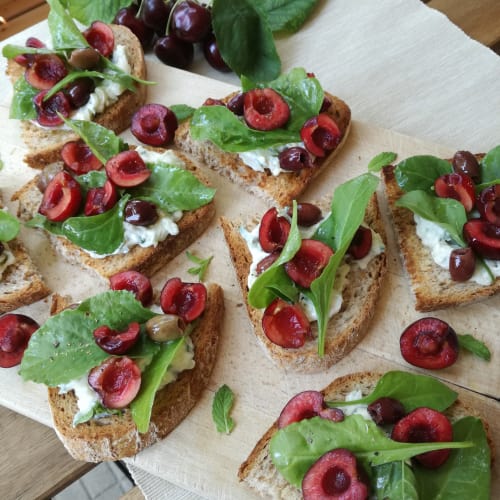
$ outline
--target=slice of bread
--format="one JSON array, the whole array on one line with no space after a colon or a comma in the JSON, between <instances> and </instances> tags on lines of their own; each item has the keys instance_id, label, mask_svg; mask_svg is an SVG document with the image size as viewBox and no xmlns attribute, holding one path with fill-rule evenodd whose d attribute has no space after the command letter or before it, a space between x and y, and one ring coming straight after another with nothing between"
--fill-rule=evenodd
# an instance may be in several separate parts
<instances>
[{"instance_id":1,"label":"slice of bread","mask_svg":"<svg viewBox=\"0 0 500 500\"><path fill-rule=\"evenodd\" d=\"M221 217L220 221L246 305L249 317L258 340L271 360L281 368L301 372L314 372L326 369L346 356L361 340L367 332L369 324L375 310L386 268L386 255L384 251L373 258L364 270L356 265L351 265L342 294L342 309L330 319L327 329L325 345L325 353L323 357L318 356L316 339L309 340L301 347L296 349L280 347L269 340L262 329L263 310L251 307L248 303L248 288L247 283L251 261L251 255L246 243L239 231L240 224ZM365 216L366 224L384 238L384 230L376 196L375 194L368 205Z\"/></svg>"},{"instance_id":2,"label":"slice of bread","mask_svg":"<svg viewBox=\"0 0 500 500\"><path fill-rule=\"evenodd\" d=\"M79 136L71 130L59 128L43 128L28 121L21 121L22 137L29 150L25 157L25 161L31 168L42 168L60 158L60 151L66 142L79 140ZM122 132L130 126L131 119L134 113L146 100L147 90L145 85L137 84L135 92L127 90L113 103L102 112L97 114L93 121L113 131L117 134ZM115 45L122 45L126 47L126 51L132 75L141 79L146 79L147 70L142 47L138 39L127 27L119 25L111 25L115 38ZM8 61L7 73L13 83L24 74L24 68L12 59Z\"/></svg>"},{"instance_id":3,"label":"slice of bread","mask_svg":"<svg viewBox=\"0 0 500 500\"><path fill-rule=\"evenodd\" d=\"M72 423L74 415L78 412L77 401L73 391L60 395L58 388L48 388L48 397L55 430L58 436L68 451L75 459L90 462L96 462L117 460L134 455L143 449L166 437L188 414L194 406L207 386L215 363L221 325L221 318L224 312L223 290L219 285L211 284L207 286L207 306L191 336L193 341L195 365L193 369L183 371L176 380L157 392L153 406L150 424L147 433L139 433L128 409L122 414L96 419L78 425L74 427ZM60 308L68 304L65 300L58 299L56 305Z\"/></svg>"},{"instance_id":4,"label":"slice of bread","mask_svg":"<svg viewBox=\"0 0 500 500\"><path fill-rule=\"evenodd\" d=\"M312 168L303 169L298 172L284 173L274 176L268 172L259 172L246 165L236 153L229 153L225 152L209 141L196 141L192 139L189 130L189 120L180 124L175 135L175 142L178 147L194 156L220 174L228 178L233 182L241 186L249 192L280 206L290 205L293 199L297 199L306 189L312 180L322 171L331 165L331 161L340 150L345 142L349 132L351 123L351 111L345 102L331 94L325 93L332 103L327 113L336 122L342 133L341 143L329 154L323 158L317 158L313 164ZM225 102L229 101L235 93L221 100Z\"/></svg>"},{"instance_id":5,"label":"slice of bread","mask_svg":"<svg viewBox=\"0 0 500 500\"><path fill-rule=\"evenodd\" d=\"M241 465L238 471L238 479L263 497L291 500L303 498L301 491L286 481L273 464L269 452L269 444L273 436L278 430L277 420L260 439L245 461ZM335 401L345 400L346 395L354 390L360 390L364 396L371 392L383 373L369 372L359 372L340 377L336 379L321 391L324 396L325 400ZM465 404L458 399L453 405L444 412L452 421L468 415L481 417L475 409ZM491 450L493 450L492 443L489 438L487 423L483 420L483 424L487 433Z\"/></svg>"},{"instance_id":6,"label":"slice of bread","mask_svg":"<svg viewBox=\"0 0 500 500\"><path fill-rule=\"evenodd\" d=\"M138 245L131 248L128 253L111 255L101 258L95 258L65 238L49 234L50 241L54 248L70 262L92 270L105 278L124 270L137 270L150 277L186 248L202 234L215 214L215 203L211 202L195 210L184 212L182 217L177 223L179 230L178 235L170 235L156 245L144 248ZM36 214L42 198L42 194L37 187L38 175L13 195L13 200L19 201L18 216L21 220L29 220ZM204 184L208 185L198 167L182 154L176 152L177 156L184 162L185 168L196 175Z\"/></svg>"},{"instance_id":7,"label":"slice of bread","mask_svg":"<svg viewBox=\"0 0 500 500\"><path fill-rule=\"evenodd\" d=\"M396 182L393 165L383 168L382 175L386 194L402 257L415 299L415 309L424 312L471 303L500 292L500 279L496 279L492 285L481 285L474 281L458 282L452 280L449 271L435 263L429 249L423 245L416 232L416 226L413 212L403 207L398 207L394 204L404 194Z\"/></svg>"}]
</instances>

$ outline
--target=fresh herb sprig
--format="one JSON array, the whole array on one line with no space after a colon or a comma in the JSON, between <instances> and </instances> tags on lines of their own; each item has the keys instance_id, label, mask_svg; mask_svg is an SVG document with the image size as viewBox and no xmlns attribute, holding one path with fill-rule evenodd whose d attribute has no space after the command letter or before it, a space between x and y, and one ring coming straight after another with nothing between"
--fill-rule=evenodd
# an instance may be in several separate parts
<instances>
[{"instance_id":1,"label":"fresh herb sprig","mask_svg":"<svg viewBox=\"0 0 500 500\"><path fill-rule=\"evenodd\" d=\"M227 434L231 433L235 425L234 421L230 415L234 402L234 394L230 387L224 384L217 391L214 396L212 406L212 417L218 432Z\"/></svg>"},{"instance_id":2,"label":"fresh herb sprig","mask_svg":"<svg viewBox=\"0 0 500 500\"><path fill-rule=\"evenodd\" d=\"M199 257L188 251L186 251L186 255L190 261L197 265L188 269L188 273L194 275L198 276L199 281L203 281L204 277L209 265L214 257L212 256L204 259Z\"/></svg>"}]
</instances>

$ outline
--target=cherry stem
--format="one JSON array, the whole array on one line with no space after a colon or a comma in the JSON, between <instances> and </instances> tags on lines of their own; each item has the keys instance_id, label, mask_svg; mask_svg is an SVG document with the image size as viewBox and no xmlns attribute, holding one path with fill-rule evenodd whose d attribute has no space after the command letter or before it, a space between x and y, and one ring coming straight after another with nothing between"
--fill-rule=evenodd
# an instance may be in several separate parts
<instances>
[{"instance_id":1,"label":"cherry stem","mask_svg":"<svg viewBox=\"0 0 500 500\"><path fill-rule=\"evenodd\" d=\"M166 25L165 31L165 35L168 35L171 23L172 16L175 9L180 3L184 1L185 0L176 0L172 7L170 11Z\"/></svg>"}]
</instances>

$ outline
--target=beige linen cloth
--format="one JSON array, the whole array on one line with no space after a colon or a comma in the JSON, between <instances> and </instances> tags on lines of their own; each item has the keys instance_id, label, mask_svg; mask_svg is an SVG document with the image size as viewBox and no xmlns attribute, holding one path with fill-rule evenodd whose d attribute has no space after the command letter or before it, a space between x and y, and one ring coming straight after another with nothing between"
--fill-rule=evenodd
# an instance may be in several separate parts
<instances>
[{"instance_id":1,"label":"beige linen cloth","mask_svg":"<svg viewBox=\"0 0 500 500\"><path fill-rule=\"evenodd\" d=\"M500 57L488 49L468 37L442 14L429 8L419 0L324 0L319 2L314 16L297 34L278 40L277 45L285 71L295 66L302 66L316 74L323 86L348 102L356 119L457 149L469 149L475 152L486 151L500 143ZM141 469L141 454L127 464L147 500L196 500L202 497L180 488ZM195 70L208 76L234 84L239 83L234 76L217 73L201 63Z\"/></svg>"}]
</instances>

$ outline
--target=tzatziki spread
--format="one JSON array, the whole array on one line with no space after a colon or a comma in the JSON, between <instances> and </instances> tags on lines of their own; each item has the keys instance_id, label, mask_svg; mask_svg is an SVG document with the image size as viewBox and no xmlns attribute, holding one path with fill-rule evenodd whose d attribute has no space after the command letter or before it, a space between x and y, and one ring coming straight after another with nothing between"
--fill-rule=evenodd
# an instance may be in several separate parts
<instances>
[{"instance_id":1,"label":"tzatziki spread","mask_svg":"<svg viewBox=\"0 0 500 500\"><path fill-rule=\"evenodd\" d=\"M358 404L352 405L342 406L342 410L345 416L356 415L360 415L366 420L372 420L372 419L367 409L368 405L364 404ZM361 390L355 389L347 394L345 398L345 402L356 401L363 398Z\"/></svg>"},{"instance_id":2,"label":"tzatziki spread","mask_svg":"<svg viewBox=\"0 0 500 500\"><path fill-rule=\"evenodd\" d=\"M301 142L297 143L292 143L273 147L266 149L257 149L240 153L238 156L247 166L258 172L263 172L267 170L274 176L280 175L282 173L291 173L291 171L284 170L280 166L279 157L278 159L279 153L286 149L293 147L300 147L304 148L304 144Z\"/></svg>"}]
</instances>

